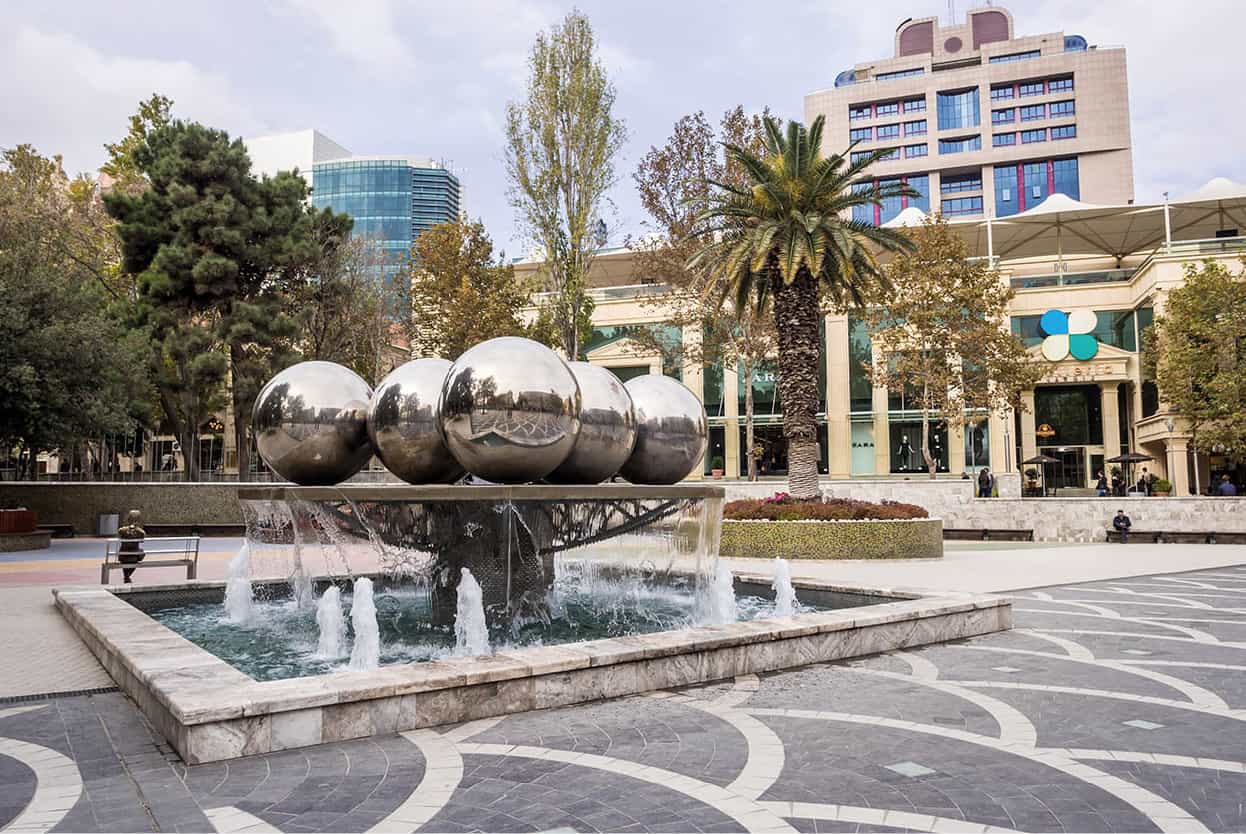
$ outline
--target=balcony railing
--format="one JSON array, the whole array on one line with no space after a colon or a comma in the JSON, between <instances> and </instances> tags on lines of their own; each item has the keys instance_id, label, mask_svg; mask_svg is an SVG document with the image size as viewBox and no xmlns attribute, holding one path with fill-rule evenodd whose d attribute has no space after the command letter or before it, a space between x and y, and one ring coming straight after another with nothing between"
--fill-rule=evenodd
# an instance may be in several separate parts
<instances>
[{"instance_id":1,"label":"balcony railing","mask_svg":"<svg viewBox=\"0 0 1246 834\"><path fill-rule=\"evenodd\" d=\"M1076 272L1062 272L1014 277L1010 279L1011 286L1016 289L1026 289L1127 282L1137 273L1137 268Z\"/></svg>"}]
</instances>

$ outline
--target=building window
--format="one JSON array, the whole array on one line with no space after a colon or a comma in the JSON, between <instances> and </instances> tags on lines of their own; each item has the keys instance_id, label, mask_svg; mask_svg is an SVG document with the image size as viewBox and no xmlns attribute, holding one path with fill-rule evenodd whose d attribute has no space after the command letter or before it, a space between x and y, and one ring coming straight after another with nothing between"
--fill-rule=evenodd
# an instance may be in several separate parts
<instances>
[{"instance_id":1,"label":"building window","mask_svg":"<svg viewBox=\"0 0 1246 834\"><path fill-rule=\"evenodd\" d=\"M922 120L910 121L904 123L904 132L906 136L926 135L927 131L927 120Z\"/></svg>"},{"instance_id":2,"label":"building window","mask_svg":"<svg viewBox=\"0 0 1246 834\"><path fill-rule=\"evenodd\" d=\"M963 137L962 138L945 140L939 140L939 154L950 154L981 150L981 136Z\"/></svg>"},{"instance_id":3,"label":"building window","mask_svg":"<svg viewBox=\"0 0 1246 834\"><path fill-rule=\"evenodd\" d=\"M1013 99L1015 93L1013 84L992 86L990 92L990 96L993 101Z\"/></svg>"},{"instance_id":4,"label":"building window","mask_svg":"<svg viewBox=\"0 0 1246 834\"><path fill-rule=\"evenodd\" d=\"M917 196L891 197L880 200L878 204L866 204L853 206L853 220L872 225L880 225L890 220L906 207L915 207L924 212L929 212L929 175L922 174L903 177L868 181L857 183L852 186L853 193L858 194L871 192L879 188L905 183L917 192Z\"/></svg>"},{"instance_id":5,"label":"building window","mask_svg":"<svg viewBox=\"0 0 1246 834\"><path fill-rule=\"evenodd\" d=\"M937 108L938 112L938 126L940 130L973 127L980 124L979 100L977 88L953 92L938 92Z\"/></svg>"},{"instance_id":6,"label":"building window","mask_svg":"<svg viewBox=\"0 0 1246 834\"><path fill-rule=\"evenodd\" d=\"M921 98L908 99L903 102L903 109L904 113L923 112L926 110L926 98Z\"/></svg>"},{"instance_id":7,"label":"building window","mask_svg":"<svg viewBox=\"0 0 1246 834\"><path fill-rule=\"evenodd\" d=\"M989 63L1006 63L1034 59L1041 57L1041 50L1030 50L1030 51L994 56L989 57Z\"/></svg>"},{"instance_id":8,"label":"building window","mask_svg":"<svg viewBox=\"0 0 1246 834\"><path fill-rule=\"evenodd\" d=\"M900 126L897 124L892 124L888 125L881 125L876 130L876 140L893 139L899 137L900 133Z\"/></svg>"},{"instance_id":9,"label":"building window","mask_svg":"<svg viewBox=\"0 0 1246 834\"><path fill-rule=\"evenodd\" d=\"M1071 139L1076 137L1076 125L1065 125L1051 128L1051 139L1054 141L1058 140Z\"/></svg>"},{"instance_id":10,"label":"building window","mask_svg":"<svg viewBox=\"0 0 1246 834\"><path fill-rule=\"evenodd\" d=\"M855 151L850 154L850 164L854 165L870 157L873 151Z\"/></svg>"},{"instance_id":11,"label":"building window","mask_svg":"<svg viewBox=\"0 0 1246 834\"><path fill-rule=\"evenodd\" d=\"M899 114L899 106L898 102L881 103L875 106L875 117L881 117L895 115Z\"/></svg>"},{"instance_id":12,"label":"building window","mask_svg":"<svg viewBox=\"0 0 1246 834\"><path fill-rule=\"evenodd\" d=\"M1020 117L1022 122L1040 120L1046 118L1046 109L1043 104L1036 105L1024 106L1020 108Z\"/></svg>"},{"instance_id":13,"label":"building window","mask_svg":"<svg viewBox=\"0 0 1246 834\"><path fill-rule=\"evenodd\" d=\"M1044 83L1041 81L1020 84L1018 89L1020 97L1038 96L1044 94Z\"/></svg>"},{"instance_id":14,"label":"building window","mask_svg":"<svg viewBox=\"0 0 1246 834\"><path fill-rule=\"evenodd\" d=\"M872 137L872 129L867 127L868 128L855 128L850 130L850 141L854 142L863 141L870 141Z\"/></svg>"},{"instance_id":15,"label":"building window","mask_svg":"<svg viewBox=\"0 0 1246 834\"><path fill-rule=\"evenodd\" d=\"M1054 160L1051 164L1052 169L1051 178L1055 192L1064 194L1074 199L1080 199L1078 163L1076 158Z\"/></svg>"},{"instance_id":16,"label":"building window","mask_svg":"<svg viewBox=\"0 0 1246 834\"><path fill-rule=\"evenodd\" d=\"M1001 147L1016 145L1016 134L1014 133L993 134L992 141L993 147Z\"/></svg>"},{"instance_id":17,"label":"building window","mask_svg":"<svg viewBox=\"0 0 1246 834\"><path fill-rule=\"evenodd\" d=\"M1038 129L1036 130L1021 131L1021 143L1025 144L1042 142L1046 141L1046 129Z\"/></svg>"},{"instance_id":18,"label":"building window","mask_svg":"<svg viewBox=\"0 0 1246 834\"><path fill-rule=\"evenodd\" d=\"M876 80L882 81L915 76L919 76L924 74L924 68L919 67L902 70L880 73L875 76Z\"/></svg>"},{"instance_id":19,"label":"building window","mask_svg":"<svg viewBox=\"0 0 1246 834\"><path fill-rule=\"evenodd\" d=\"M1049 80L1047 85L1049 93L1071 92L1074 88L1073 77L1068 77L1058 78Z\"/></svg>"},{"instance_id":20,"label":"building window","mask_svg":"<svg viewBox=\"0 0 1246 834\"><path fill-rule=\"evenodd\" d=\"M1027 163L1022 166L1022 180L1024 189L1022 196L1025 201L1025 208L1031 208L1037 206L1050 195L1049 162L1037 162L1035 163Z\"/></svg>"},{"instance_id":21,"label":"building window","mask_svg":"<svg viewBox=\"0 0 1246 834\"><path fill-rule=\"evenodd\" d=\"M980 171L966 174L944 176L941 181L940 190L942 194L975 191L980 191L982 187L982 181Z\"/></svg>"},{"instance_id":22,"label":"building window","mask_svg":"<svg viewBox=\"0 0 1246 834\"><path fill-rule=\"evenodd\" d=\"M942 199L941 209L943 214L949 216L957 216L981 214L983 210L983 199L980 195L971 197Z\"/></svg>"},{"instance_id":23,"label":"building window","mask_svg":"<svg viewBox=\"0 0 1246 834\"><path fill-rule=\"evenodd\" d=\"M849 113L850 120L870 119L872 115L872 108L868 105L866 106L851 107Z\"/></svg>"},{"instance_id":24,"label":"building window","mask_svg":"<svg viewBox=\"0 0 1246 834\"><path fill-rule=\"evenodd\" d=\"M1017 188L1017 165L995 166L993 174L995 194L995 216L1008 216L1019 212L1019 196Z\"/></svg>"},{"instance_id":25,"label":"building window","mask_svg":"<svg viewBox=\"0 0 1246 834\"><path fill-rule=\"evenodd\" d=\"M907 145L904 149L904 157L909 158L924 157L928 155L928 147L925 143L921 144Z\"/></svg>"},{"instance_id":26,"label":"building window","mask_svg":"<svg viewBox=\"0 0 1246 834\"><path fill-rule=\"evenodd\" d=\"M1075 115L1075 102L1072 100L1054 102L1050 104L1049 113L1052 118L1072 116Z\"/></svg>"},{"instance_id":27,"label":"building window","mask_svg":"<svg viewBox=\"0 0 1246 834\"><path fill-rule=\"evenodd\" d=\"M1016 117L1016 108L1007 108L1007 109L992 110L992 125L1004 124L1013 123Z\"/></svg>"},{"instance_id":28,"label":"building window","mask_svg":"<svg viewBox=\"0 0 1246 834\"><path fill-rule=\"evenodd\" d=\"M890 161L900 159L900 148L891 148L882 152L879 158L880 161Z\"/></svg>"}]
</instances>

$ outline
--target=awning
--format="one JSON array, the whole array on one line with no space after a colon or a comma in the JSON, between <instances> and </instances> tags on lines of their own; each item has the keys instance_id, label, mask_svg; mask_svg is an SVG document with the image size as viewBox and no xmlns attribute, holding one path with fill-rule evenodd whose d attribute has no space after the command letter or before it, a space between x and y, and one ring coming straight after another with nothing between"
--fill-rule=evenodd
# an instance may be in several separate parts
<instances>
[{"instance_id":1,"label":"awning","mask_svg":"<svg viewBox=\"0 0 1246 834\"><path fill-rule=\"evenodd\" d=\"M910 206L902 210L902 211L890 220L880 225L884 228L920 227L927 221L928 215L920 209L915 206Z\"/></svg>"},{"instance_id":2,"label":"awning","mask_svg":"<svg viewBox=\"0 0 1246 834\"><path fill-rule=\"evenodd\" d=\"M1142 251L1150 251L1164 241L1163 206L1106 206L1081 202L1062 194L1053 194L1036 207L1004 218L956 223L970 243L974 255L1010 259L1053 257L1060 261L1066 255L1106 255L1119 258Z\"/></svg>"},{"instance_id":3,"label":"awning","mask_svg":"<svg viewBox=\"0 0 1246 834\"><path fill-rule=\"evenodd\" d=\"M1246 235L1246 186L1222 177L1213 179L1197 190L1176 200L1171 201L1169 207L1172 230L1173 241L1209 240L1233 232L1233 236Z\"/></svg>"}]
</instances>

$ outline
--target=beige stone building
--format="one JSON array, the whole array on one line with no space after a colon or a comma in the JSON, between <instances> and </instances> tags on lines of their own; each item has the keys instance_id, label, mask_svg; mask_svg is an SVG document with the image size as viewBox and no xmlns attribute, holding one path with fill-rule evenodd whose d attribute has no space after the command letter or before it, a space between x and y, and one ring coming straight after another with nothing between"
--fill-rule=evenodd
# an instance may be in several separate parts
<instances>
[{"instance_id":1,"label":"beige stone building","mask_svg":"<svg viewBox=\"0 0 1246 834\"><path fill-rule=\"evenodd\" d=\"M909 19L897 27L892 56L858 64L839 74L832 87L805 96L805 121L825 116L824 151L842 152L852 144L852 158L881 150L888 154L871 169L871 181L904 180L923 196L889 200L881 207L862 210L859 219L881 225L911 204L925 212L940 211L947 217L1005 217L1034 207L1054 193L1098 204L1128 204L1134 199L1125 48L1089 45L1084 37L1059 32L1016 37L1011 13L1001 7L971 9L964 24L942 27L936 18Z\"/></svg>"},{"instance_id":2,"label":"beige stone building","mask_svg":"<svg viewBox=\"0 0 1246 834\"><path fill-rule=\"evenodd\" d=\"M1042 383L1024 394L1025 412L993 415L967 431L957 424L938 428L932 445L948 478L987 464L996 472L1019 472L1021 462L1041 452L1060 461L1047 467L1048 485L1070 491L1090 488L1099 469L1111 474L1107 459L1130 450L1149 455L1148 471L1173 480L1175 493L1184 495L1226 472L1241 485L1246 471L1210 454L1191 455L1188 426L1162 403L1142 367L1142 332L1163 309L1166 291L1182 282L1186 266L1212 258L1237 270L1246 248L1246 186L1216 179L1197 192L1167 204L1101 206L1056 195L1024 213L1001 219L957 219L952 226L967 240L973 257L989 258L1017 293L1010 310L1010 325L1047 371ZM744 383L736 369L673 364L660 353L628 337L640 328L657 328L673 344L697 340L698 334L664 325L660 298L665 289L633 271L631 251L619 249L598 254L591 277L595 329L586 351L588 360L610 368L623 377L664 372L682 379L705 403L710 422L710 447L703 469L706 474L719 457L728 478L737 478L748 466L743 454ZM881 358L861 321L850 315L826 315L823 357L822 470L829 478L919 478L925 476L919 450L920 416L898 395L872 385L867 365ZM786 451L773 363L756 371L753 382L763 477L786 473ZM519 273L533 273L538 263L517 263Z\"/></svg>"}]
</instances>

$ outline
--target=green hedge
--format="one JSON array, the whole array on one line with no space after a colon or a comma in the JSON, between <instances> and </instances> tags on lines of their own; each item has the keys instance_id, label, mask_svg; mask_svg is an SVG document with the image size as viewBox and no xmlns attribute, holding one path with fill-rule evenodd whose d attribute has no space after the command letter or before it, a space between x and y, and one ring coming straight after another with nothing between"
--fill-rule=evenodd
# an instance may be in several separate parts
<instances>
[{"instance_id":1,"label":"green hedge","mask_svg":"<svg viewBox=\"0 0 1246 834\"><path fill-rule=\"evenodd\" d=\"M792 522L782 521L723 521L720 555L743 558L768 558L777 556L789 559L880 559L941 558L943 554L942 521L938 519L917 519L898 521L879 520L867 521Z\"/></svg>"}]
</instances>

